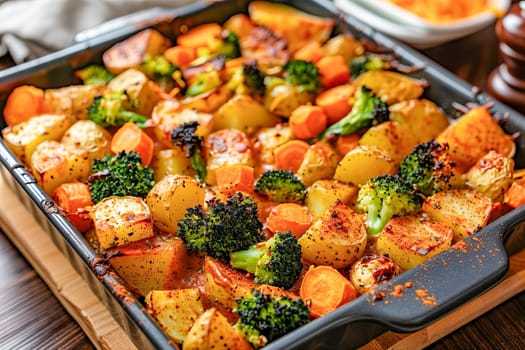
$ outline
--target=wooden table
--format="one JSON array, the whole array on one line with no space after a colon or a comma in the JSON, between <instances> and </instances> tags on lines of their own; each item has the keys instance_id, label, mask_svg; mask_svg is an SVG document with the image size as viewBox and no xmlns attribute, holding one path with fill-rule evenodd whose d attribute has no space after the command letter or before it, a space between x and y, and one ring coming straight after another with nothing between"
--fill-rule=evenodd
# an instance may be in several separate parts
<instances>
[{"instance_id":1,"label":"wooden table","mask_svg":"<svg viewBox=\"0 0 525 350\"><path fill-rule=\"evenodd\" d=\"M31 266L0 230L0 349L94 349L94 346L75 321L60 304ZM436 350L447 349L525 349L525 294L521 293L427 348ZM492 27L473 35L423 52L461 77L479 87L484 88L488 73L498 64L497 41Z\"/></svg>"}]
</instances>

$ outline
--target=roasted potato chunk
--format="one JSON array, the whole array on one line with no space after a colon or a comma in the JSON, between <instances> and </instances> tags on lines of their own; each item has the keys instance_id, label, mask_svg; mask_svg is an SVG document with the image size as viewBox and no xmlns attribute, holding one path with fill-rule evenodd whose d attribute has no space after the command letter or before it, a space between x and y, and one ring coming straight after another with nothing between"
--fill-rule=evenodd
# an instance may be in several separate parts
<instances>
[{"instance_id":1,"label":"roasted potato chunk","mask_svg":"<svg viewBox=\"0 0 525 350\"><path fill-rule=\"evenodd\" d=\"M388 121L372 127L366 131L358 141L358 145L375 146L383 150L398 164L402 161L405 156L410 153L417 144L417 139L407 125L389 121Z\"/></svg>"},{"instance_id":2,"label":"roasted potato chunk","mask_svg":"<svg viewBox=\"0 0 525 350\"><path fill-rule=\"evenodd\" d=\"M430 217L449 226L454 231L454 242L468 237L476 232L485 226L489 220L492 209L492 202L490 198L473 189L452 189L436 193L430 197L426 198L421 209Z\"/></svg>"},{"instance_id":3,"label":"roasted potato chunk","mask_svg":"<svg viewBox=\"0 0 525 350\"><path fill-rule=\"evenodd\" d=\"M319 265L329 265L337 269L348 267L364 253L367 241L367 232L362 215L355 212L346 204L339 201L334 204L317 219L307 231L300 237L298 241L302 249L303 258L308 262Z\"/></svg>"},{"instance_id":4,"label":"roasted potato chunk","mask_svg":"<svg viewBox=\"0 0 525 350\"><path fill-rule=\"evenodd\" d=\"M313 104L315 99L315 94L309 92L301 91L300 87L296 85L286 85L276 85L266 92L264 99L264 106L271 112L286 118L290 117L293 111L302 105L309 104Z\"/></svg>"},{"instance_id":5,"label":"roasted potato chunk","mask_svg":"<svg viewBox=\"0 0 525 350\"><path fill-rule=\"evenodd\" d=\"M232 327L225 316L220 313L217 309L213 308L207 310L197 319L187 335L184 345L184 350L218 349L230 350L249 350L253 349L249 342Z\"/></svg>"},{"instance_id":6,"label":"roasted potato chunk","mask_svg":"<svg viewBox=\"0 0 525 350\"><path fill-rule=\"evenodd\" d=\"M128 69L119 74L108 83L108 89L112 91L124 92L129 99L126 108L134 111L149 118L152 113L154 106L161 100L161 96L157 87L144 73L137 69Z\"/></svg>"},{"instance_id":7,"label":"roasted potato chunk","mask_svg":"<svg viewBox=\"0 0 525 350\"><path fill-rule=\"evenodd\" d=\"M187 289L165 290L152 290L145 296L146 309L157 321L162 329L177 343L183 343L195 322L204 312L204 308L200 296L199 288L185 288Z\"/></svg>"},{"instance_id":8,"label":"roasted potato chunk","mask_svg":"<svg viewBox=\"0 0 525 350\"><path fill-rule=\"evenodd\" d=\"M411 136L415 138L415 145L427 142L435 138L449 126L450 122L448 116L434 103L426 99L410 99L394 104L389 107L390 113L390 120L398 124L407 126L412 131Z\"/></svg>"},{"instance_id":9,"label":"roasted potato chunk","mask_svg":"<svg viewBox=\"0 0 525 350\"><path fill-rule=\"evenodd\" d=\"M103 57L103 62L106 68L113 74L118 74L130 68L138 68L147 55L154 56L163 53L167 48L171 46L171 41L159 32L153 29L146 29L116 44L104 52Z\"/></svg>"},{"instance_id":10,"label":"roasted potato chunk","mask_svg":"<svg viewBox=\"0 0 525 350\"><path fill-rule=\"evenodd\" d=\"M502 202L505 194L512 184L513 182L514 159L503 156L494 151L491 151L483 157L470 169L466 175L468 185L472 188L489 197L494 202Z\"/></svg>"},{"instance_id":11,"label":"roasted potato chunk","mask_svg":"<svg viewBox=\"0 0 525 350\"><path fill-rule=\"evenodd\" d=\"M88 154L88 157L91 162L95 159L101 159L110 152L110 147L112 135L107 130L90 120L80 120L76 122L66 131L61 140L62 143L68 145L78 147L85 150Z\"/></svg>"},{"instance_id":12,"label":"roasted potato chunk","mask_svg":"<svg viewBox=\"0 0 525 350\"><path fill-rule=\"evenodd\" d=\"M305 186L309 186L313 183L318 180L330 178L332 177L336 169L339 159L338 154L333 150L329 144L322 142L317 142L311 146L307 151L302 162L297 171L297 175L301 181Z\"/></svg>"},{"instance_id":13,"label":"roasted potato chunk","mask_svg":"<svg viewBox=\"0 0 525 350\"><path fill-rule=\"evenodd\" d=\"M351 205L357 200L358 187L353 185L342 183L335 180L327 179L319 180L313 183L309 188L306 196L305 203L314 221L318 218L332 205L338 201Z\"/></svg>"},{"instance_id":14,"label":"roasted potato chunk","mask_svg":"<svg viewBox=\"0 0 525 350\"><path fill-rule=\"evenodd\" d=\"M376 146L370 146L360 145L347 153L339 162L335 170L334 179L348 184L361 185L365 183L370 179L383 174L393 174L397 171L397 167L396 163L387 152Z\"/></svg>"},{"instance_id":15,"label":"roasted potato chunk","mask_svg":"<svg viewBox=\"0 0 525 350\"><path fill-rule=\"evenodd\" d=\"M87 151L77 147L63 144L56 141L48 140L41 143L36 147L31 157L31 169L33 175L46 194L51 195L56 188L61 184L68 182L80 181L83 182L87 180L91 167Z\"/></svg>"},{"instance_id":16,"label":"roasted potato chunk","mask_svg":"<svg viewBox=\"0 0 525 350\"><path fill-rule=\"evenodd\" d=\"M151 167L154 171L154 176L155 182L159 182L163 178L168 175L176 175L195 176L196 172L192 166L190 158L187 158L185 151L181 148L174 148L172 149L164 149L156 152L152 161Z\"/></svg>"},{"instance_id":17,"label":"roasted potato chunk","mask_svg":"<svg viewBox=\"0 0 525 350\"><path fill-rule=\"evenodd\" d=\"M31 156L38 144L46 140L51 140L58 141L70 126L73 120L67 115L43 114L34 117L28 120L9 127L4 128L2 131L3 140L9 148L20 161L28 165L31 160Z\"/></svg>"},{"instance_id":18,"label":"roasted potato chunk","mask_svg":"<svg viewBox=\"0 0 525 350\"><path fill-rule=\"evenodd\" d=\"M205 136L210 134L213 128L214 117L212 113L198 112L198 111L181 107L179 103L171 100L167 100L158 102L152 113L152 118L154 125L153 132L158 141L162 143L166 147L174 147L171 138L173 129L185 123L196 121L200 124L199 125L196 130L196 135L201 136Z\"/></svg>"},{"instance_id":19,"label":"roasted potato chunk","mask_svg":"<svg viewBox=\"0 0 525 350\"><path fill-rule=\"evenodd\" d=\"M362 85L369 88L386 103L390 105L406 100L416 99L420 97L424 90L424 85L423 83L398 72L379 70L373 70L361 74L354 82L357 88L360 89Z\"/></svg>"},{"instance_id":20,"label":"roasted potato chunk","mask_svg":"<svg viewBox=\"0 0 525 350\"><path fill-rule=\"evenodd\" d=\"M421 215L408 215L410 216L395 217L391 219L380 234L377 240L377 250L379 254L386 255L393 259L403 270L408 270L416 266L449 248L453 239L453 232L450 227L442 223L426 218Z\"/></svg>"},{"instance_id":21,"label":"roasted potato chunk","mask_svg":"<svg viewBox=\"0 0 525 350\"><path fill-rule=\"evenodd\" d=\"M180 238L157 235L152 237L113 247L106 250L106 254L109 258L109 262L112 267L126 283L131 290L141 296L146 296L151 290L168 290L180 288L182 279L188 268L188 253L184 244Z\"/></svg>"},{"instance_id":22,"label":"roasted potato chunk","mask_svg":"<svg viewBox=\"0 0 525 350\"><path fill-rule=\"evenodd\" d=\"M450 153L453 159L456 163L456 171L460 173L465 173L482 157L491 150L493 150L505 157L513 157L515 150L515 146L514 141L511 135L507 135L499 125L492 117L487 107L479 107L469 111L452 124L435 139L441 144L448 144Z\"/></svg>"},{"instance_id":23,"label":"roasted potato chunk","mask_svg":"<svg viewBox=\"0 0 525 350\"><path fill-rule=\"evenodd\" d=\"M219 108L214 115L214 126L215 130L235 128L249 134L253 134L254 131L262 127L270 127L276 125L280 120L266 109L265 107L254 99L247 95L236 95Z\"/></svg>"},{"instance_id":24,"label":"roasted potato chunk","mask_svg":"<svg viewBox=\"0 0 525 350\"><path fill-rule=\"evenodd\" d=\"M46 105L48 109L48 113L57 114L63 114L71 117L75 120L83 120L88 119L87 107L94 103L93 102L95 97L101 95L105 88L105 85L74 85L53 89L45 89L45 97Z\"/></svg>"},{"instance_id":25,"label":"roasted potato chunk","mask_svg":"<svg viewBox=\"0 0 525 350\"><path fill-rule=\"evenodd\" d=\"M302 47L307 43L311 41L315 41L322 43L326 41L330 35L335 23L333 19L314 16L297 10L287 5L260 1L255 1L250 3L248 10L250 17L256 24L269 28L271 31L285 39L291 52L293 52Z\"/></svg>"},{"instance_id":26,"label":"roasted potato chunk","mask_svg":"<svg viewBox=\"0 0 525 350\"><path fill-rule=\"evenodd\" d=\"M360 294L365 294L372 288L395 277L400 273L400 269L394 260L387 256L383 255L366 254L353 264L349 274L350 280Z\"/></svg>"},{"instance_id":27,"label":"roasted potato chunk","mask_svg":"<svg viewBox=\"0 0 525 350\"><path fill-rule=\"evenodd\" d=\"M242 165L253 166L253 158L252 153L247 135L242 131L235 129L222 129L211 134L205 138L203 145L203 156L207 163L207 175L206 182L213 185L216 181L215 170L221 167L229 165Z\"/></svg>"},{"instance_id":28,"label":"roasted potato chunk","mask_svg":"<svg viewBox=\"0 0 525 350\"><path fill-rule=\"evenodd\" d=\"M177 224L185 215L187 209L195 206L204 204L205 190L194 177L179 175L166 175L158 182L154 186L149 192L145 200L146 203L150 209L155 226L161 230L170 233L175 233L179 230Z\"/></svg>"},{"instance_id":29,"label":"roasted potato chunk","mask_svg":"<svg viewBox=\"0 0 525 350\"><path fill-rule=\"evenodd\" d=\"M98 241L99 250L104 250L114 246L118 246L154 236L153 222L150 210L142 198L129 196L112 196L104 199L96 204L91 212L94 224L95 233Z\"/></svg>"}]
</instances>

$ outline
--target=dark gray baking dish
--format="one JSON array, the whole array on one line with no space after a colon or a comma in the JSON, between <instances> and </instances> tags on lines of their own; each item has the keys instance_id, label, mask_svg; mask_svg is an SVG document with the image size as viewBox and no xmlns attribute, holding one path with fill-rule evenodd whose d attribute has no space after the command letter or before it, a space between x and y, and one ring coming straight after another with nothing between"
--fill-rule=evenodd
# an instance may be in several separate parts
<instances>
[{"instance_id":1,"label":"dark gray baking dish","mask_svg":"<svg viewBox=\"0 0 525 350\"><path fill-rule=\"evenodd\" d=\"M423 328L452 310L487 290L503 279L508 269L508 256L504 246L506 239L520 230L525 219L525 205L489 225L474 236L467 239L464 249L450 249L424 264L383 285L375 295L365 295L327 315L311 322L268 345L265 349L348 349L363 345L386 330L410 332ZM134 296L127 291L119 279L91 249L80 235L59 212L51 201L38 186L32 176L0 140L0 173L18 194L22 201L32 212L60 250L64 253L140 349L177 349L157 326ZM201 2L179 9L153 9L125 19L115 21L78 36L82 40L65 49L24 64L0 71L0 110L2 110L7 96L14 87L29 83L46 89L79 83L73 76L74 70L89 63L100 62L104 50L142 29L152 26L174 39L182 28L208 22L222 22L235 13L246 12L248 1L242 0ZM410 48L377 32L355 18L343 16L330 1L314 0L295 0L286 2L308 13L336 18L338 32L346 31L395 53L404 64L425 67L415 75L428 81L425 97L437 103L451 116L457 115L453 103L493 103L492 112L508 116L502 126L508 133L525 132L525 117L499 103ZM516 168L525 168L525 136L517 139ZM405 289L402 297L393 297L389 294L396 285L412 283L412 288ZM417 293L421 289L436 301L431 305L424 304ZM5 127L5 122L0 117L0 128Z\"/></svg>"}]
</instances>

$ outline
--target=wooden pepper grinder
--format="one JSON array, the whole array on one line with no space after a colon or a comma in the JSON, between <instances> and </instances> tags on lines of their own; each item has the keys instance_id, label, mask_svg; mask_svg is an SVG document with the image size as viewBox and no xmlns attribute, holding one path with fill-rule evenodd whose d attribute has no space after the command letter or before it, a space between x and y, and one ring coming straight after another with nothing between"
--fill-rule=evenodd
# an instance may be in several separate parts
<instances>
[{"instance_id":1,"label":"wooden pepper grinder","mask_svg":"<svg viewBox=\"0 0 525 350\"><path fill-rule=\"evenodd\" d=\"M492 71L488 79L487 86L487 90L492 96L523 114L525 114L525 1L521 1L512 5L507 14L496 23L496 33L500 42L499 46L499 50L502 62L497 68Z\"/></svg>"}]
</instances>

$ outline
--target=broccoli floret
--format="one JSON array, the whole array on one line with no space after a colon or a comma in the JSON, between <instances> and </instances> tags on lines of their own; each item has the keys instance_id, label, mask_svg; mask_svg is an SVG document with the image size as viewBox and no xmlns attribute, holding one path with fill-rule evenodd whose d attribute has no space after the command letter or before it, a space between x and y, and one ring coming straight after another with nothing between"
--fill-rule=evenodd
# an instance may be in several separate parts
<instances>
[{"instance_id":1,"label":"broccoli floret","mask_svg":"<svg viewBox=\"0 0 525 350\"><path fill-rule=\"evenodd\" d=\"M203 137L196 134L196 131L199 125L198 121L193 121L184 123L172 130L171 137L171 142L185 150L185 154L188 159L189 157L193 168L197 173L197 177L199 181L205 181L207 175L206 164L201 153Z\"/></svg>"},{"instance_id":2,"label":"broccoli floret","mask_svg":"<svg viewBox=\"0 0 525 350\"><path fill-rule=\"evenodd\" d=\"M266 89L265 82L264 83L265 78L264 74L258 69L256 60L249 60L243 63L243 73L245 80L247 86L261 96L264 95Z\"/></svg>"},{"instance_id":3,"label":"broccoli floret","mask_svg":"<svg viewBox=\"0 0 525 350\"><path fill-rule=\"evenodd\" d=\"M159 83L164 89L168 85L170 89L176 87L181 91L185 89L186 84L182 75L182 72L179 67L173 64L162 55L158 55L154 56L146 55L141 64L142 71L151 79Z\"/></svg>"},{"instance_id":4,"label":"broccoli floret","mask_svg":"<svg viewBox=\"0 0 525 350\"><path fill-rule=\"evenodd\" d=\"M352 79L356 79L360 75L368 71L389 69L391 67L390 60L386 59L382 56L371 54L367 54L367 55L355 58L350 61L350 68Z\"/></svg>"},{"instance_id":5,"label":"broccoli floret","mask_svg":"<svg viewBox=\"0 0 525 350\"><path fill-rule=\"evenodd\" d=\"M271 170L264 172L260 178L256 182L254 191L266 196L271 200L277 202L296 202L298 203L303 202L306 194L305 187L301 181L292 171L279 169L280 170Z\"/></svg>"},{"instance_id":6,"label":"broccoli floret","mask_svg":"<svg viewBox=\"0 0 525 350\"><path fill-rule=\"evenodd\" d=\"M332 125L323 132L321 136L321 139L331 134L340 135L346 135L351 134L363 129L368 128L389 120L390 113L388 107L388 105L377 96L372 93L371 89L363 85L360 90L357 91L354 101L352 109L347 116Z\"/></svg>"},{"instance_id":7,"label":"broccoli floret","mask_svg":"<svg viewBox=\"0 0 525 350\"><path fill-rule=\"evenodd\" d=\"M187 209L185 216L178 223L178 234L183 240L187 248L190 252L204 252L208 251L209 243L209 222L208 214L201 205L199 205Z\"/></svg>"},{"instance_id":8,"label":"broccoli floret","mask_svg":"<svg viewBox=\"0 0 525 350\"><path fill-rule=\"evenodd\" d=\"M228 261L231 253L245 249L263 240L262 225L258 217L257 205L253 199L239 192L229 196L225 203L216 198L206 202L208 209L207 214L200 208L188 209L184 218L179 222L177 235L182 239L190 250L204 252L223 261Z\"/></svg>"},{"instance_id":9,"label":"broccoli floret","mask_svg":"<svg viewBox=\"0 0 525 350\"><path fill-rule=\"evenodd\" d=\"M127 152L123 151L115 155L107 155L101 159L95 159L88 179L88 183L93 201L97 203L103 199L110 196L133 196L145 198L155 183L152 169L146 166L142 165L141 156L135 152Z\"/></svg>"},{"instance_id":10,"label":"broccoli floret","mask_svg":"<svg viewBox=\"0 0 525 350\"><path fill-rule=\"evenodd\" d=\"M86 67L76 71L75 74L78 78L82 80L85 85L97 85L106 84L115 77L114 75L107 70L104 66L95 64L94 65L90 65Z\"/></svg>"},{"instance_id":11,"label":"broccoli floret","mask_svg":"<svg viewBox=\"0 0 525 350\"><path fill-rule=\"evenodd\" d=\"M241 53L238 36L234 33L228 30L224 30L222 33L222 42L217 51L216 54L220 55L224 55L226 59L230 59L240 57Z\"/></svg>"},{"instance_id":12,"label":"broccoli floret","mask_svg":"<svg viewBox=\"0 0 525 350\"><path fill-rule=\"evenodd\" d=\"M412 185L415 190L420 192L425 195L430 196L448 187L450 179L454 176L453 169L456 163L450 159L447 146L443 146L433 140L428 142L417 145L410 154L406 156L400 165L399 176L405 181Z\"/></svg>"},{"instance_id":13,"label":"broccoli floret","mask_svg":"<svg viewBox=\"0 0 525 350\"><path fill-rule=\"evenodd\" d=\"M292 85L298 85L300 92L315 92L319 90L322 86L320 80L317 67L312 63L307 61L299 60L293 60L288 62L285 66L285 82Z\"/></svg>"},{"instance_id":14,"label":"broccoli floret","mask_svg":"<svg viewBox=\"0 0 525 350\"><path fill-rule=\"evenodd\" d=\"M144 126L148 119L146 117L130 111L125 110L124 104L128 99L127 94L120 92L111 92L94 98L93 102L87 109L89 119L106 128L120 126L127 122L133 122L140 126Z\"/></svg>"},{"instance_id":15,"label":"broccoli floret","mask_svg":"<svg viewBox=\"0 0 525 350\"><path fill-rule=\"evenodd\" d=\"M230 265L235 268L243 270L254 274L254 282L261 284L268 284L284 288L290 288L298 278L302 270L301 253L301 247L298 243L296 237L289 232L278 232L268 240L251 246L246 250L239 251L235 252L230 255Z\"/></svg>"},{"instance_id":16,"label":"broccoli floret","mask_svg":"<svg viewBox=\"0 0 525 350\"><path fill-rule=\"evenodd\" d=\"M300 299L295 299L285 296L273 295L265 294L260 291L252 290L252 294L237 300L237 306L233 311L239 315L239 320L233 325L255 348L259 348L276 339L304 325L309 322L309 311L305 303Z\"/></svg>"},{"instance_id":17,"label":"broccoli floret","mask_svg":"<svg viewBox=\"0 0 525 350\"><path fill-rule=\"evenodd\" d=\"M357 208L367 213L367 229L370 236L375 236L380 233L389 220L395 215L399 216L417 213L421 209L422 199L413 189L411 185L405 182L397 175L381 175L371 179L359 188L357 203Z\"/></svg>"}]
</instances>

